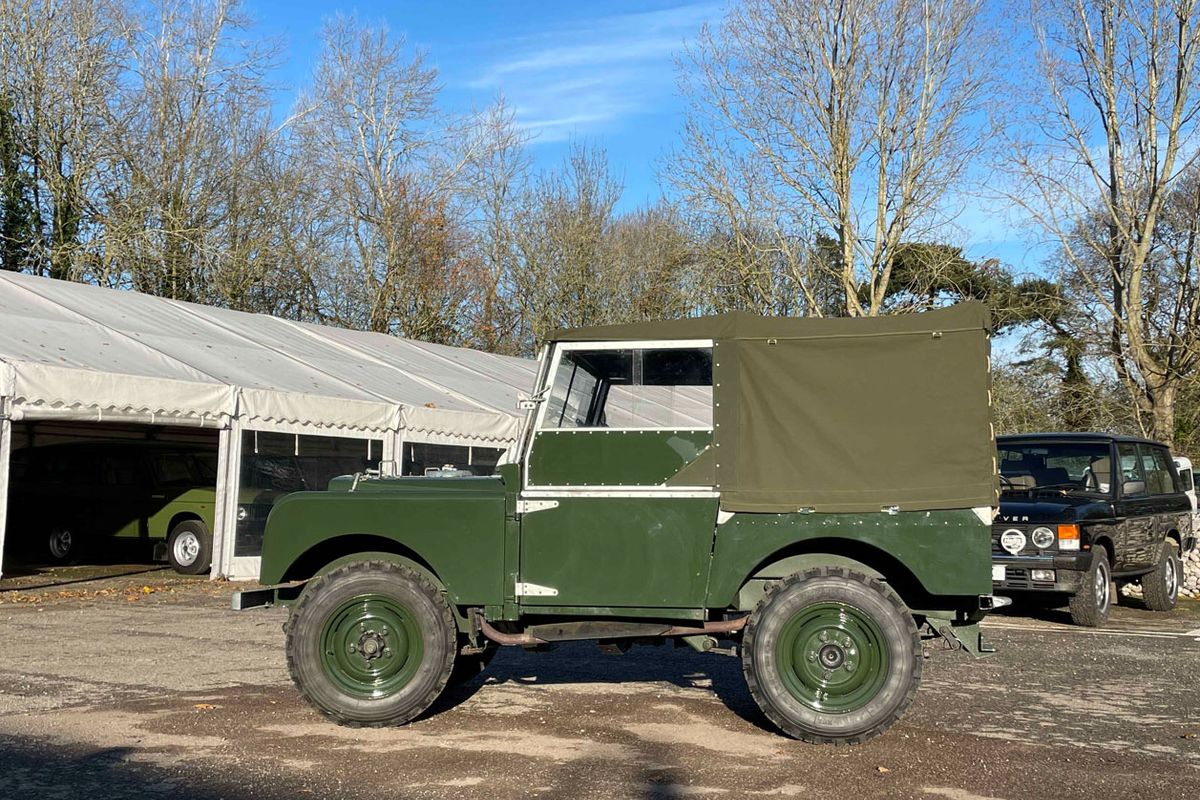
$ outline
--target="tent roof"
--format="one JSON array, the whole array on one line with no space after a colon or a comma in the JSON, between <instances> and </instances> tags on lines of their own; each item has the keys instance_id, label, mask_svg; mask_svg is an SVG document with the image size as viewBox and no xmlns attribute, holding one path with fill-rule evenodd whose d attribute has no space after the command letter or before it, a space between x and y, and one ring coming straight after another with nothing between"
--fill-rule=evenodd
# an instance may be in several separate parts
<instances>
[{"instance_id":1,"label":"tent roof","mask_svg":"<svg viewBox=\"0 0 1200 800\"><path fill-rule=\"evenodd\" d=\"M0 273L0 395L12 397L14 416L46 416L68 412L103 412L125 416L217 417L238 414L249 421L305 429L380 431L398 427L456 440L513 441L519 424L515 411L518 392L531 389L537 364L529 360L397 338L383 334L345 330L20 274Z\"/></svg>"}]
</instances>

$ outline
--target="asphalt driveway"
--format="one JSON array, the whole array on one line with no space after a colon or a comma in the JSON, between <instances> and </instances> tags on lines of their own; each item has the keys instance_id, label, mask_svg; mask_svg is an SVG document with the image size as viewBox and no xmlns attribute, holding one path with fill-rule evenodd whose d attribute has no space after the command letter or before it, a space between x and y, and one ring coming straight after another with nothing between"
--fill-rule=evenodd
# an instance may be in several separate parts
<instances>
[{"instance_id":1,"label":"asphalt driveway","mask_svg":"<svg viewBox=\"0 0 1200 800\"><path fill-rule=\"evenodd\" d=\"M178 577L164 570L115 566L101 570L62 570L0 582L0 797L20 798L399 798L911 797L986 798L1200 797L1200 605L1189 602L1169 616L1120 607L1106 630L1073 629L1059 612L994 617L987 630L1000 652L984 662L945 652L933 653L914 707L890 732L862 746L838 749L801 744L774 734L749 697L736 659L665 646L638 648L623 656L602 655L593 644L575 644L541 655L507 647L482 677L444 697L431 714L404 729L360 731L330 726L300 700L287 677L282 648L283 611L272 609L237 614L227 610L232 585Z\"/></svg>"}]
</instances>

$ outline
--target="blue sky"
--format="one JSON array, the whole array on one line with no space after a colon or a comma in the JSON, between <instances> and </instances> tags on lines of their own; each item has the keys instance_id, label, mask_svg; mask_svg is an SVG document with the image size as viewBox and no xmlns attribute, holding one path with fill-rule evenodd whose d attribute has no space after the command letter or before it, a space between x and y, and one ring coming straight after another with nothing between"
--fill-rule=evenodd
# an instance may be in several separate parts
<instances>
[{"instance_id":1,"label":"blue sky","mask_svg":"<svg viewBox=\"0 0 1200 800\"><path fill-rule=\"evenodd\" d=\"M393 33L406 35L409 44L426 51L429 63L437 67L443 88L441 100L450 111L484 108L502 93L533 138L531 152L538 166L550 166L562 158L572 137L603 145L626 188L621 207L632 208L649 202L658 195L656 172L658 161L676 139L682 120L683 105L676 92L674 57L686 39L695 35L704 21L720 19L722 2L634 2L611 0L602 3L500 2L453 0L446 2L358 2L353 4L248 0L245 7L265 33L282 37L285 48L277 81L291 88L304 83L316 58L322 21L335 12L356 13L362 21L385 21Z\"/></svg>"},{"instance_id":2,"label":"blue sky","mask_svg":"<svg viewBox=\"0 0 1200 800\"><path fill-rule=\"evenodd\" d=\"M290 105L296 88L306 83L317 55L323 19L336 12L355 14L365 22L385 22L394 34L406 36L409 45L423 50L441 77L443 106L452 112L484 108L502 93L533 138L530 148L536 166L548 167L562 160L572 138L602 145L626 189L619 208L630 209L652 202L660 193L657 174L662 159L678 139L685 106L677 91L676 56L705 22L718 23L725 7L724 0L607 0L603 2L548 2L467 0L333 3L310 0L246 0L245 8L262 32L280 38L284 48L276 78L281 105ZM973 198L964 200L958 221L972 258L997 257L1023 271L1036 270L1046 250L1031 243L1008 212Z\"/></svg>"}]
</instances>

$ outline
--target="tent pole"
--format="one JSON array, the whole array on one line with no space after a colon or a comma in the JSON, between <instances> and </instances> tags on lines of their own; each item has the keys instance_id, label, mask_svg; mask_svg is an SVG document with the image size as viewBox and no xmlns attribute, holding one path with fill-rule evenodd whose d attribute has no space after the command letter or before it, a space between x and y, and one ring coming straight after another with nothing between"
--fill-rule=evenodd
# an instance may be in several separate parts
<instances>
[{"instance_id":1,"label":"tent pole","mask_svg":"<svg viewBox=\"0 0 1200 800\"><path fill-rule=\"evenodd\" d=\"M7 505L11 453L12 447L12 423L9 412L9 398L0 396L0 577L3 577L5 542L8 510Z\"/></svg>"},{"instance_id":2,"label":"tent pole","mask_svg":"<svg viewBox=\"0 0 1200 800\"><path fill-rule=\"evenodd\" d=\"M229 424L220 431L218 469L219 481L217 491L211 578L228 577L231 572L236 532L236 511L240 488L241 446L241 429L240 418L230 417Z\"/></svg>"}]
</instances>

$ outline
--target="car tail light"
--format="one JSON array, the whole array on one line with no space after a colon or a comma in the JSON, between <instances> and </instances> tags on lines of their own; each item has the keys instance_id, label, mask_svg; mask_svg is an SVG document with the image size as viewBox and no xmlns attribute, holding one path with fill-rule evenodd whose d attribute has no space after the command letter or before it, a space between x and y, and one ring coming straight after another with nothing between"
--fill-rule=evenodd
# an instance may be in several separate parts
<instances>
[{"instance_id":1,"label":"car tail light","mask_svg":"<svg viewBox=\"0 0 1200 800\"><path fill-rule=\"evenodd\" d=\"M1069 524L1067 525L1059 525L1057 529L1059 546L1060 550L1080 550L1080 535L1079 526L1075 524Z\"/></svg>"}]
</instances>

